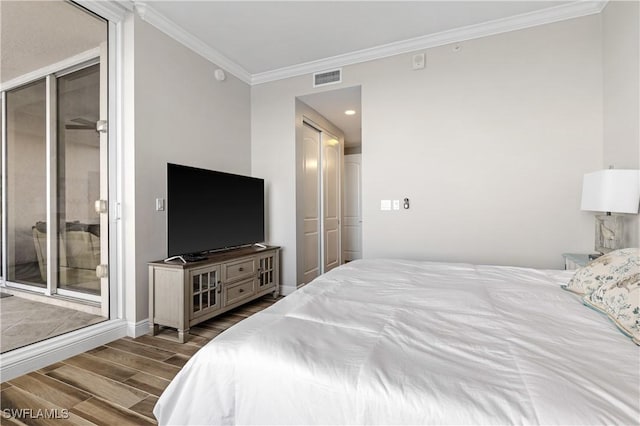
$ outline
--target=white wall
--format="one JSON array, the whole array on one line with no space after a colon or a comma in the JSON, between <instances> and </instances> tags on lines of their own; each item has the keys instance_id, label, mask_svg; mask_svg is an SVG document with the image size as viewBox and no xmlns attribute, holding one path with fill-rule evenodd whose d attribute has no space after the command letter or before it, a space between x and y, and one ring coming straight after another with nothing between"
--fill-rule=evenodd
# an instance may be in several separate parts
<instances>
[{"instance_id":1,"label":"white wall","mask_svg":"<svg viewBox=\"0 0 640 426\"><path fill-rule=\"evenodd\" d=\"M640 44L640 3L633 1L610 1L602 13L603 26L604 102L604 160L602 165L605 169L612 165L619 169L640 169ZM628 247L638 247L640 238L639 233L639 225L640 219L638 215L629 215L624 223L626 228L624 245Z\"/></svg>"},{"instance_id":2,"label":"white wall","mask_svg":"<svg viewBox=\"0 0 640 426\"><path fill-rule=\"evenodd\" d=\"M593 216L579 210L582 175L602 165L602 53L600 16L596 15L465 42L461 51L453 52L450 45L427 50L427 69L420 71L410 70L411 53L343 68L343 87L362 85L363 239L364 257L401 257L562 268L562 252L589 250L593 244ZM252 86L252 172L269 182L269 242L283 246L283 285L293 285L296 277L295 144L295 97L313 93L310 75ZM380 199L402 199L409 196L412 207L409 211L380 212Z\"/></svg>"},{"instance_id":3,"label":"white wall","mask_svg":"<svg viewBox=\"0 0 640 426\"><path fill-rule=\"evenodd\" d=\"M241 174L251 174L250 115L250 90L248 85L229 74L224 82L216 81L213 74L216 66L137 17L135 23L135 214L136 322L148 316L148 279L147 262L167 257L166 212L155 212L155 198L166 198L166 163L169 162Z\"/></svg>"}]
</instances>

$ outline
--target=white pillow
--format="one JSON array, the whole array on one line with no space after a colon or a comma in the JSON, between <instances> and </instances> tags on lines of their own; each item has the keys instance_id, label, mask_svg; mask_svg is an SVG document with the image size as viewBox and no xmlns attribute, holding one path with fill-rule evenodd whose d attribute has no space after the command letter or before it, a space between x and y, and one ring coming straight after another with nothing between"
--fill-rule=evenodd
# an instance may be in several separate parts
<instances>
[{"instance_id":1,"label":"white pillow","mask_svg":"<svg viewBox=\"0 0 640 426\"><path fill-rule=\"evenodd\" d=\"M563 289L582 295L588 296L601 286L605 284L622 282L640 271L640 249L636 248L627 248L614 251L600 257L590 262L583 268L579 268L571 279L568 284L562 286Z\"/></svg>"},{"instance_id":2,"label":"white pillow","mask_svg":"<svg viewBox=\"0 0 640 426\"><path fill-rule=\"evenodd\" d=\"M630 276L617 282L612 282L604 284L590 294L583 298L584 303L608 315L611 320L617 325L619 329L632 338L635 343L640 345L640 273L636 268L636 272Z\"/></svg>"}]
</instances>

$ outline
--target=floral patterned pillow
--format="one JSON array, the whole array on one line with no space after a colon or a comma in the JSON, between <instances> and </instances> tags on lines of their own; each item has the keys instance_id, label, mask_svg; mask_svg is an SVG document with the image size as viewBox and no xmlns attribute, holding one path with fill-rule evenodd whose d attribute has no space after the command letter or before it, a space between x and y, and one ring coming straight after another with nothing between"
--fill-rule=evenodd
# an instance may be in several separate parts
<instances>
[{"instance_id":1,"label":"floral patterned pillow","mask_svg":"<svg viewBox=\"0 0 640 426\"><path fill-rule=\"evenodd\" d=\"M582 298L585 304L605 313L611 318L621 331L632 338L635 343L640 345L640 271L636 268L635 273L624 279L617 282L610 282L601 286L592 293Z\"/></svg>"},{"instance_id":2,"label":"floral patterned pillow","mask_svg":"<svg viewBox=\"0 0 640 426\"><path fill-rule=\"evenodd\" d=\"M637 273L640 269L640 249L636 248L627 248L613 251L592 261L582 268L578 269L568 284L562 286L563 289L582 295L588 296L604 284L617 283L623 281Z\"/></svg>"}]
</instances>

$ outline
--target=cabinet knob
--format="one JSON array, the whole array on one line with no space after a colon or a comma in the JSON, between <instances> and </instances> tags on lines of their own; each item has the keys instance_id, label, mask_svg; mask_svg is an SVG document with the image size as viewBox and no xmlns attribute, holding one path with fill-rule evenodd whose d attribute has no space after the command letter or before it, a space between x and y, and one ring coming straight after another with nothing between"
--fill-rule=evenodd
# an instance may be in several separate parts
<instances>
[{"instance_id":1,"label":"cabinet knob","mask_svg":"<svg viewBox=\"0 0 640 426\"><path fill-rule=\"evenodd\" d=\"M239 288L239 293L243 293L244 291L245 290L241 288L240 290Z\"/></svg>"},{"instance_id":2,"label":"cabinet knob","mask_svg":"<svg viewBox=\"0 0 640 426\"><path fill-rule=\"evenodd\" d=\"M238 271L239 269L239 273L240 272L244 271L244 268L243 267L239 267Z\"/></svg>"}]
</instances>

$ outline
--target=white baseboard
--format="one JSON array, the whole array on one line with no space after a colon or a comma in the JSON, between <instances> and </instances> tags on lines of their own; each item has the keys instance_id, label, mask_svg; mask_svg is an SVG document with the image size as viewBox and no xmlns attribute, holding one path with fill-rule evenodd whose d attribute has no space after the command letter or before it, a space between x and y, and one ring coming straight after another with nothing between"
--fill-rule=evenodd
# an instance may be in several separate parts
<instances>
[{"instance_id":1,"label":"white baseboard","mask_svg":"<svg viewBox=\"0 0 640 426\"><path fill-rule=\"evenodd\" d=\"M297 290L297 288L295 287L285 286L281 286L280 289L280 294L284 296L287 296L291 294Z\"/></svg>"},{"instance_id":2,"label":"white baseboard","mask_svg":"<svg viewBox=\"0 0 640 426\"><path fill-rule=\"evenodd\" d=\"M127 323L123 320L109 320L65 334L10 351L0 355L0 380L3 382L63 360L99 346L126 336L127 332Z\"/></svg>"},{"instance_id":3,"label":"white baseboard","mask_svg":"<svg viewBox=\"0 0 640 426\"><path fill-rule=\"evenodd\" d=\"M148 319L144 319L144 320L136 322L137 323L129 322L127 324L127 336L134 338L136 338L149 333L149 323Z\"/></svg>"}]
</instances>

